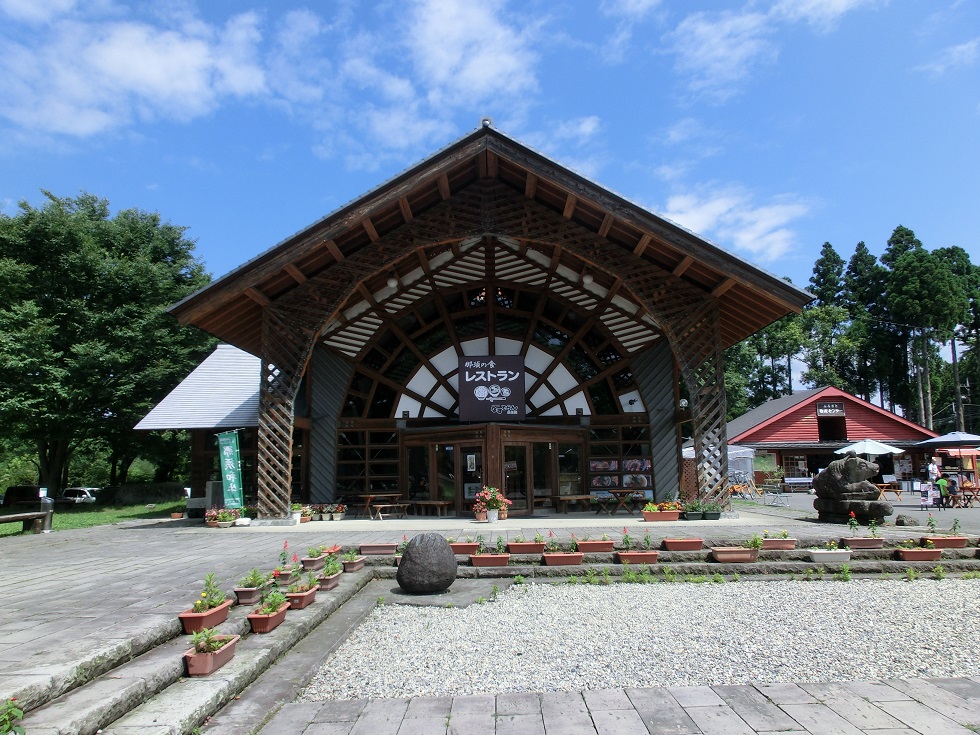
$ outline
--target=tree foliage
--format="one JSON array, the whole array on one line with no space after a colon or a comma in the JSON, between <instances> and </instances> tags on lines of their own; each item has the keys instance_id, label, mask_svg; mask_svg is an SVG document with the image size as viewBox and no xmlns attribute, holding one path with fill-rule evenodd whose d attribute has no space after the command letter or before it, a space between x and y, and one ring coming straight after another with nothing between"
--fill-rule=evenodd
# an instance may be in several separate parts
<instances>
[{"instance_id":1,"label":"tree foliage","mask_svg":"<svg viewBox=\"0 0 980 735\"><path fill-rule=\"evenodd\" d=\"M70 455L85 441L102 441L112 454L131 460L135 455L133 425L205 355L212 341L197 330L184 328L164 312L165 307L206 284L210 278L193 254L193 242L184 237L184 228L162 222L158 214L125 209L111 218L108 202L86 193L76 198L60 198L45 192L47 200L39 209L22 202L16 216L0 215L0 366L6 378L0 386L0 431L30 444L36 451L41 485L60 489Z\"/></svg>"}]
</instances>

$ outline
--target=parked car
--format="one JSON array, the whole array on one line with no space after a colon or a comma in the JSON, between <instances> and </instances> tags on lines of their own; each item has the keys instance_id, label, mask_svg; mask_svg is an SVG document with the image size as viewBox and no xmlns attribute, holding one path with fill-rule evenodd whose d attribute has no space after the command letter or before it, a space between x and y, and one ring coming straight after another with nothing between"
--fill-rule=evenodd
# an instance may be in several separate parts
<instances>
[{"instance_id":1,"label":"parked car","mask_svg":"<svg viewBox=\"0 0 980 735\"><path fill-rule=\"evenodd\" d=\"M67 488L62 495L62 499L75 503L92 503L96 502L95 494L99 488Z\"/></svg>"}]
</instances>

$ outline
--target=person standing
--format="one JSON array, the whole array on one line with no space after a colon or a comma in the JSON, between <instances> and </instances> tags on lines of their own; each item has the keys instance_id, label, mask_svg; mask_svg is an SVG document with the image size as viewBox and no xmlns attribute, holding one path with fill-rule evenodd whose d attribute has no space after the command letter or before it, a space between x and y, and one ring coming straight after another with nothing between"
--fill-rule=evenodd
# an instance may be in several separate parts
<instances>
[{"instance_id":1,"label":"person standing","mask_svg":"<svg viewBox=\"0 0 980 735\"><path fill-rule=\"evenodd\" d=\"M928 481L934 483L939 479L940 473L938 465L935 457L931 457L927 469Z\"/></svg>"}]
</instances>

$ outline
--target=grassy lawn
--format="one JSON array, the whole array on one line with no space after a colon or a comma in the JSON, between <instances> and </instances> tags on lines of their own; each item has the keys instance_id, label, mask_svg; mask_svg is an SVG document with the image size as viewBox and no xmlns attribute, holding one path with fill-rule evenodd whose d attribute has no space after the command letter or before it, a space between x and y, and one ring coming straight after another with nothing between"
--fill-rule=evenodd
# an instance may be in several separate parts
<instances>
[{"instance_id":1,"label":"grassy lawn","mask_svg":"<svg viewBox=\"0 0 980 735\"><path fill-rule=\"evenodd\" d=\"M144 504L125 506L104 506L97 504L57 505L53 517L53 532L104 525L110 525L128 520L143 519L169 518L171 512L184 511L185 501L177 500L157 503L151 510ZM0 524L0 537L17 535L22 532L20 523Z\"/></svg>"}]
</instances>

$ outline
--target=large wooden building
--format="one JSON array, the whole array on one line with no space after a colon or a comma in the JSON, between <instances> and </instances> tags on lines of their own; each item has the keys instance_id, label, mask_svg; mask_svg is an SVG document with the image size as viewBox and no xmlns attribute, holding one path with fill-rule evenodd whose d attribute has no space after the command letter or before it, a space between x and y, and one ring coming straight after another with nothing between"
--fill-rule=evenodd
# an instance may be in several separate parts
<instances>
[{"instance_id":1,"label":"large wooden building","mask_svg":"<svg viewBox=\"0 0 980 735\"><path fill-rule=\"evenodd\" d=\"M398 490L411 499L445 499L464 512L478 486L504 486L516 513L533 513L535 496L625 486L654 490L658 497L674 494L679 480L681 422L694 442L700 494L728 500L722 350L809 302L811 295L605 189L502 134L486 121L474 132L281 243L171 308L182 324L193 324L259 360L257 427L243 436L246 453L246 491L254 491L261 516L285 516L291 496L318 503L380 490ZM217 471L211 426L163 427L151 421L140 428L191 428L195 431L194 493Z\"/></svg>"}]
</instances>

